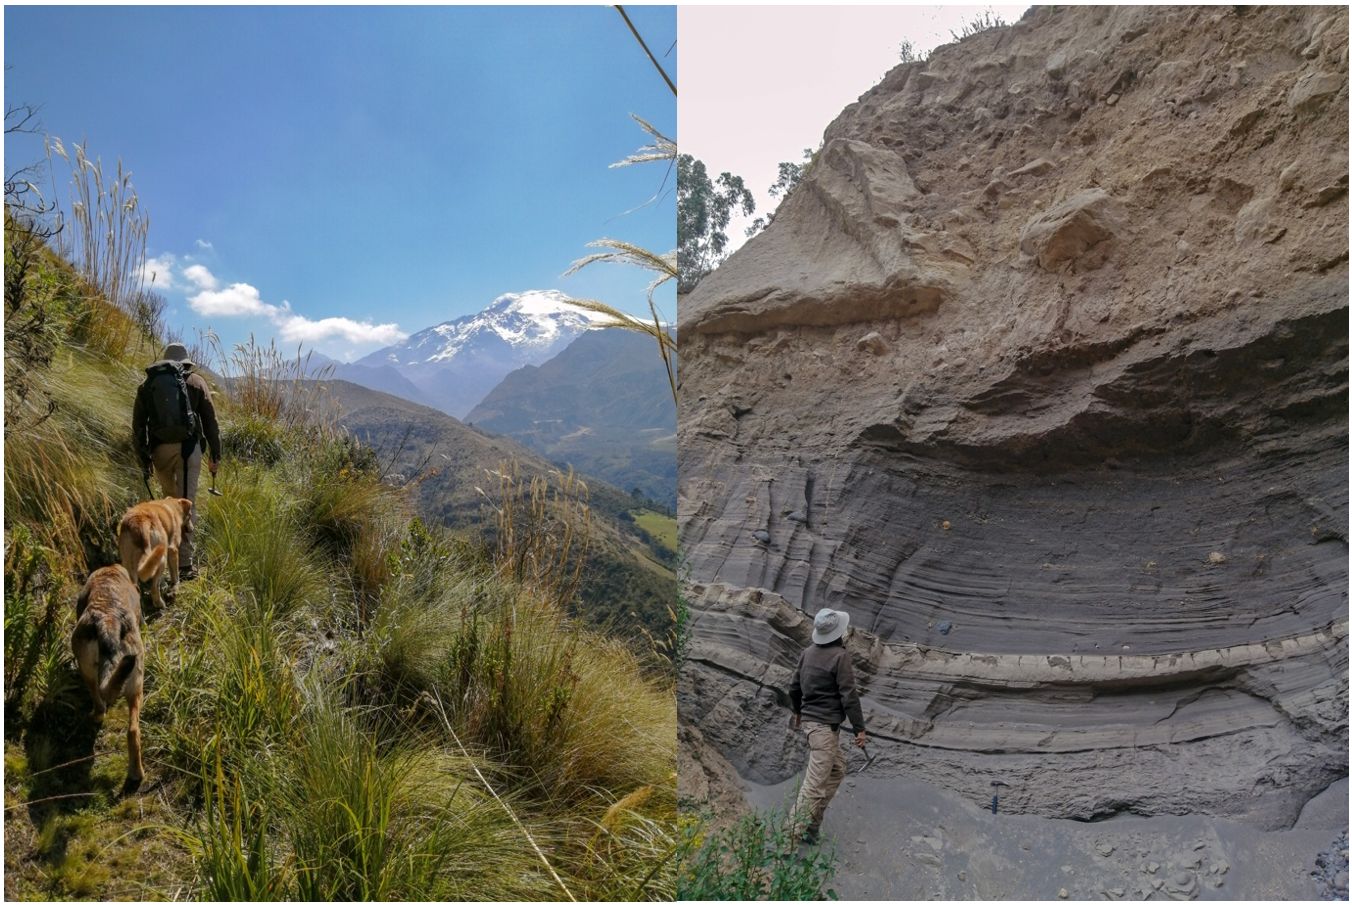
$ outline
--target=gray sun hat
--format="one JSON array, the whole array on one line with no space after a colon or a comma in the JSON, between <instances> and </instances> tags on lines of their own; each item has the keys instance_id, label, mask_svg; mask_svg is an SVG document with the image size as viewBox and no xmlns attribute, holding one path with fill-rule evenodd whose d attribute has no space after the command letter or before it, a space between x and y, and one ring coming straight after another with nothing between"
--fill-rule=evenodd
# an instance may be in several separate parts
<instances>
[{"instance_id":1,"label":"gray sun hat","mask_svg":"<svg viewBox=\"0 0 1352 905\"><path fill-rule=\"evenodd\" d=\"M161 358L162 361L166 361L181 362L187 370L195 366L190 359L185 345L177 342L167 344L164 349Z\"/></svg>"},{"instance_id":2,"label":"gray sun hat","mask_svg":"<svg viewBox=\"0 0 1352 905\"><path fill-rule=\"evenodd\" d=\"M849 615L845 612L823 608L815 615L812 641L816 644L826 644L836 640L843 636L849 625Z\"/></svg>"}]
</instances>

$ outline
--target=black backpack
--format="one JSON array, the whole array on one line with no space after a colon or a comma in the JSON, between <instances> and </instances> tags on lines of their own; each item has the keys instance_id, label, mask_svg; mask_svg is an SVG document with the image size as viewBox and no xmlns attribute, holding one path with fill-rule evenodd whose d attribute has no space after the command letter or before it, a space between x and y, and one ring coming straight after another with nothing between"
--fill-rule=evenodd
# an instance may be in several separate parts
<instances>
[{"instance_id":1,"label":"black backpack","mask_svg":"<svg viewBox=\"0 0 1352 905\"><path fill-rule=\"evenodd\" d=\"M189 396L185 373L180 362L162 361L146 368L147 379L141 388L147 397L151 436L156 443L187 443L198 435L199 424Z\"/></svg>"}]
</instances>

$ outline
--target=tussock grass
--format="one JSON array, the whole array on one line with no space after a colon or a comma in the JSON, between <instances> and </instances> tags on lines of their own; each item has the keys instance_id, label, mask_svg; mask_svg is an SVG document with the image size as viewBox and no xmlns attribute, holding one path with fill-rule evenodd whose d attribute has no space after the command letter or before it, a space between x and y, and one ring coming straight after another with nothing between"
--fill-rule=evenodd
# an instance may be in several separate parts
<instances>
[{"instance_id":1,"label":"tussock grass","mask_svg":"<svg viewBox=\"0 0 1352 905\"><path fill-rule=\"evenodd\" d=\"M396 583L376 617L362 650L370 695L397 707L412 708L423 694L436 694L466 738L486 747L521 770L537 788L555 798L578 800L598 788L626 793L669 772L674 748L674 701L669 686L650 677L624 643L578 629L556 607L527 588L504 583L487 570L462 564L438 588L419 587L415 580Z\"/></svg>"},{"instance_id":2,"label":"tussock grass","mask_svg":"<svg viewBox=\"0 0 1352 905\"><path fill-rule=\"evenodd\" d=\"M241 413L237 416L233 412L221 429L222 457L233 461L273 466L280 462L285 454L283 439L284 433L277 422L253 414Z\"/></svg>"},{"instance_id":3,"label":"tussock grass","mask_svg":"<svg viewBox=\"0 0 1352 905\"><path fill-rule=\"evenodd\" d=\"M668 796L669 786L643 786L610 806L596 825L596 829L588 843L585 864L593 874L589 885L591 897L596 900L645 900L668 901L676 899L679 859L684 843L674 818L674 804Z\"/></svg>"},{"instance_id":4,"label":"tussock grass","mask_svg":"<svg viewBox=\"0 0 1352 905\"><path fill-rule=\"evenodd\" d=\"M323 432L331 436L335 434L336 411L329 405L322 381L331 376L332 366L313 371L308 354L302 354L299 348L292 356L277 347L275 340L264 346L251 335L249 341L226 350L214 334L206 334L198 350L198 363L209 367L224 377L230 385L229 410L232 417L277 425L289 431Z\"/></svg>"},{"instance_id":5,"label":"tussock grass","mask_svg":"<svg viewBox=\"0 0 1352 905\"><path fill-rule=\"evenodd\" d=\"M121 389L121 408L126 408L137 383L127 367L102 367L87 353L70 349L58 355L51 371L37 377L34 381L57 406L49 416L6 435L5 479L6 523L20 522L29 525L43 544L59 554L71 572L78 574L91 570L91 556L101 566L113 544L113 526L122 509L137 499L135 466L130 440L129 417L114 423L112 398Z\"/></svg>"},{"instance_id":6,"label":"tussock grass","mask_svg":"<svg viewBox=\"0 0 1352 905\"><path fill-rule=\"evenodd\" d=\"M393 573L394 562L406 533L411 514L408 501L378 482L373 459L365 450L345 441L328 445L328 453L309 463L299 478L303 491L298 500L300 521L305 525L311 542L331 556L346 563L358 609L358 626L363 628Z\"/></svg>"},{"instance_id":7,"label":"tussock grass","mask_svg":"<svg viewBox=\"0 0 1352 905\"><path fill-rule=\"evenodd\" d=\"M591 521L588 486L570 469L567 473L555 472L549 477L538 475L525 479L515 461L508 461L485 476L496 486L491 493L478 489L492 513L499 571L511 580L534 586L565 607L576 597L590 541Z\"/></svg>"},{"instance_id":8,"label":"tussock grass","mask_svg":"<svg viewBox=\"0 0 1352 905\"><path fill-rule=\"evenodd\" d=\"M473 783L473 772L463 758L435 747L400 744L381 752L372 733L361 727L359 715L333 705L320 696L309 709L302 743L310 756L300 762L288 805L293 811L291 842L298 864L299 897L314 900L351 899L405 900L540 895L547 893L547 885L510 816ZM549 828L535 826L532 837L549 838Z\"/></svg>"},{"instance_id":9,"label":"tussock grass","mask_svg":"<svg viewBox=\"0 0 1352 905\"><path fill-rule=\"evenodd\" d=\"M222 581L241 590L250 604L285 617L293 613L303 604L314 604L326 598L325 565L310 545L303 528L300 507L267 472L254 467L242 467L230 474L230 492L215 500L199 514L199 529L209 568Z\"/></svg>"}]
</instances>

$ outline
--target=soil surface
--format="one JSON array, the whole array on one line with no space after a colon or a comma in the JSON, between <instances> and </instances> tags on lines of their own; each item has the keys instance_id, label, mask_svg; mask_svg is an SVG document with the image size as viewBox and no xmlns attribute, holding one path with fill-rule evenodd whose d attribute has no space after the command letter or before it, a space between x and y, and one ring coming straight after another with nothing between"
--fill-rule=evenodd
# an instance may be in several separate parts
<instances>
[{"instance_id":1,"label":"soil surface","mask_svg":"<svg viewBox=\"0 0 1352 905\"><path fill-rule=\"evenodd\" d=\"M1292 830L1266 831L1224 818L1120 815L1094 823L991 811L922 781L854 774L863 764L861 756L851 753L849 774L823 820L824 838L840 855L832 887L842 899L887 900L996 899L1073 900L1229 900L1346 898L1346 832L1348 824L1348 782L1344 779L1309 801ZM775 785L743 784L749 801L756 808L782 808L794 797L798 778ZM1321 852L1343 861L1341 894L1322 880L1318 860Z\"/></svg>"}]
</instances>

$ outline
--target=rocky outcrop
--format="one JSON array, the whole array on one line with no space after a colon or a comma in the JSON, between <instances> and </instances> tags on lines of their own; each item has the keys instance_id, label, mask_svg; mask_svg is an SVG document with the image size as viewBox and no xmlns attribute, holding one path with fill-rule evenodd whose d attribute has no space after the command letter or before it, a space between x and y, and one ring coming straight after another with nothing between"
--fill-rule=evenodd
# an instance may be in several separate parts
<instances>
[{"instance_id":1,"label":"rocky outcrop","mask_svg":"<svg viewBox=\"0 0 1352 905\"><path fill-rule=\"evenodd\" d=\"M1122 231L1124 216L1120 205L1101 189L1092 189L1077 194L1032 219L1024 229L1020 238L1020 250L1037 261L1038 266L1047 271L1056 271L1089 258L1089 252L1104 246ZM1094 255L1089 266L1100 266L1103 262L1103 255Z\"/></svg>"},{"instance_id":2,"label":"rocky outcrop","mask_svg":"<svg viewBox=\"0 0 1352 905\"><path fill-rule=\"evenodd\" d=\"M770 785L801 769L803 752L784 731L784 684L818 607L847 609L858 631L851 644L880 754L872 772L921 778L983 801L994 778L1013 783L1002 809L1089 820L1117 813L1226 815L1268 828L1291 825L1308 799L1348 772L1347 10L1338 8L1034 8L1018 25L981 33L893 71L827 128L823 151L767 229L681 300L680 518L695 636L680 688L681 713L745 778Z\"/></svg>"}]
</instances>

